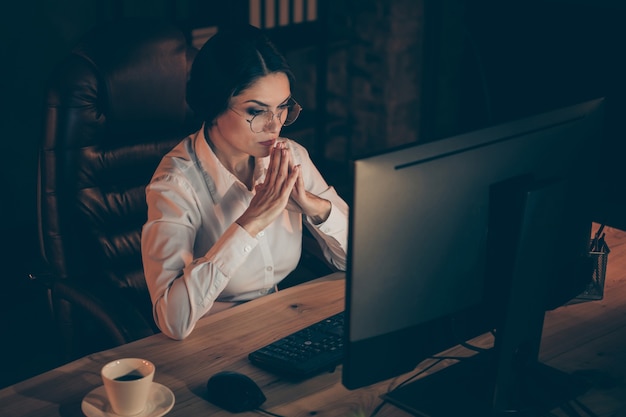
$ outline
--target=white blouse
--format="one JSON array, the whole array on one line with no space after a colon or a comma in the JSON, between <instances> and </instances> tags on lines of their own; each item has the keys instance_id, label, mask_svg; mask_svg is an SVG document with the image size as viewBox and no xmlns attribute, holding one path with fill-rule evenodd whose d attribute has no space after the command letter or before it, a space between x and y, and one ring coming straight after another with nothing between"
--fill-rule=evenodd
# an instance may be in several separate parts
<instances>
[{"instance_id":1,"label":"white blouse","mask_svg":"<svg viewBox=\"0 0 626 417\"><path fill-rule=\"evenodd\" d=\"M300 258L302 237L302 214L286 210L265 230L253 237L235 222L247 208L254 194L221 164L211 149L201 129L196 133L186 138L163 158L146 190L148 209L148 219L142 230L142 254L144 271L153 306L153 312L156 323L163 333L174 339L183 339L189 335L200 318L209 312L216 302L237 302L250 300L272 292L276 285L295 268ZM287 141L296 164L301 164L305 188L310 192L330 201L332 205L329 219L315 226L305 217L304 222L321 246L326 259L340 270L346 269L348 206L325 181L311 160L305 148L290 139L280 139ZM263 183L270 157L255 160L254 184Z\"/></svg>"}]
</instances>

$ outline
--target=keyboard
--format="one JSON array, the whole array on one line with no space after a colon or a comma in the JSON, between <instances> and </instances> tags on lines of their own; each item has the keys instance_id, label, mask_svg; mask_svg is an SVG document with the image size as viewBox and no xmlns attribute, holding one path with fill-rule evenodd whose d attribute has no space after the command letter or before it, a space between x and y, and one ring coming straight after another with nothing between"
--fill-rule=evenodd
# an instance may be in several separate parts
<instances>
[{"instance_id":1,"label":"keyboard","mask_svg":"<svg viewBox=\"0 0 626 417\"><path fill-rule=\"evenodd\" d=\"M305 379L326 371L331 371L343 361L344 326L344 313L341 312L311 325L250 353L248 357L251 363L265 370L290 379Z\"/></svg>"}]
</instances>

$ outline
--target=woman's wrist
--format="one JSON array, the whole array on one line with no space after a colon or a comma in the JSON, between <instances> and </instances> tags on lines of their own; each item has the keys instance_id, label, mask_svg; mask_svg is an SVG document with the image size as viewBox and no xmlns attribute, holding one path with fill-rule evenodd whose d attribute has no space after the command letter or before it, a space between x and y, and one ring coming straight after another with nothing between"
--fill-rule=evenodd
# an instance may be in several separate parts
<instances>
[{"instance_id":1,"label":"woman's wrist","mask_svg":"<svg viewBox=\"0 0 626 417\"><path fill-rule=\"evenodd\" d=\"M258 223L253 220L253 219L249 221L243 216L239 217L235 222L236 223L253 237L258 235L263 229Z\"/></svg>"},{"instance_id":2,"label":"woman's wrist","mask_svg":"<svg viewBox=\"0 0 626 417\"><path fill-rule=\"evenodd\" d=\"M332 205L330 201L325 199L320 198L316 196L319 202L316 206L316 211L310 214L305 213L310 221L313 225L318 225L326 221L330 215Z\"/></svg>"}]
</instances>

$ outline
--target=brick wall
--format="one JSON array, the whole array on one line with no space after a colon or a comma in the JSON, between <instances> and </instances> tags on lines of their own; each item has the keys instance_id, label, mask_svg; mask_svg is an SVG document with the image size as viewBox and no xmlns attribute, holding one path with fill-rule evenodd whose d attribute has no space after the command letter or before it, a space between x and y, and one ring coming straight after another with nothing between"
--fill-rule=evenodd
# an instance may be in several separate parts
<instances>
[{"instance_id":1,"label":"brick wall","mask_svg":"<svg viewBox=\"0 0 626 417\"><path fill-rule=\"evenodd\" d=\"M352 2L354 7L352 11L352 40L347 59L347 73L350 93L349 106L352 127L350 145L350 152L355 155L416 141L419 128L423 17L423 0L363 0Z\"/></svg>"}]
</instances>

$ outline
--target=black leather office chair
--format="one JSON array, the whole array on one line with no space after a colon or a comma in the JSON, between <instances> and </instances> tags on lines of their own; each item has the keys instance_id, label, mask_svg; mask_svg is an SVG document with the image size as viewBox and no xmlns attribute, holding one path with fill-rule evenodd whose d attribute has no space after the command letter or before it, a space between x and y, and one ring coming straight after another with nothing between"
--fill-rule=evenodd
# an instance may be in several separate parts
<instances>
[{"instance_id":1,"label":"black leather office chair","mask_svg":"<svg viewBox=\"0 0 626 417\"><path fill-rule=\"evenodd\" d=\"M185 92L188 73L197 50L189 46L182 31L164 21L149 19L131 19L104 25L92 30L57 67L50 78L46 99L44 133L39 155L38 216L42 255L51 274L49 284L52 309L61 334L63 359L68 360L98 350L126 343L158 332L152 317L150 300L144 279L140 251L140 234L147 212L144 190L162 156L186 135L200 127L186 104Z\"/></svg>"}]
</instances>

